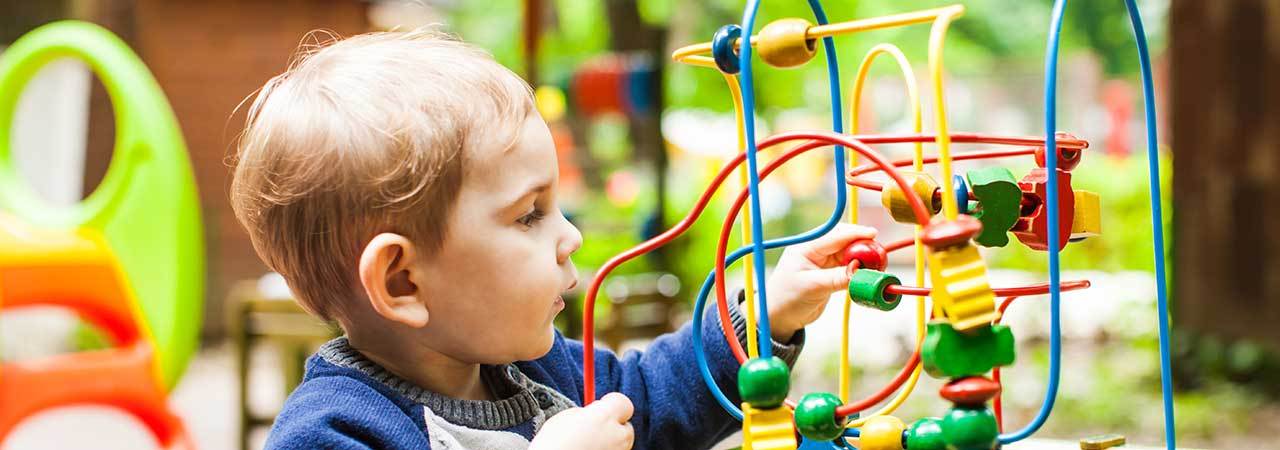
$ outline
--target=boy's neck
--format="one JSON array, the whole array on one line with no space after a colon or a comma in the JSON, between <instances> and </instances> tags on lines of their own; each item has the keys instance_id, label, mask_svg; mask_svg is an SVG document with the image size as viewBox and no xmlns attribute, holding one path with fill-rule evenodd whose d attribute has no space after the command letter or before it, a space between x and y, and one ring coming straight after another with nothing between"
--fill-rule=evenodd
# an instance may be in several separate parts
<instances>
[{"instance_id":1,"label":"boy's neck","mask_svg":"<svg viewBox=\"0 0 1280 450\"><path fill-rule=\"evenodd\" d=\"M394 374L424 389L452 398L468 400L496 400L480 377L480 364L461 362L426 347L413 343L406 344L377 336L365 336L348 333L348 340L351 346L367 358Z\"/></svg>"}]
</instances>

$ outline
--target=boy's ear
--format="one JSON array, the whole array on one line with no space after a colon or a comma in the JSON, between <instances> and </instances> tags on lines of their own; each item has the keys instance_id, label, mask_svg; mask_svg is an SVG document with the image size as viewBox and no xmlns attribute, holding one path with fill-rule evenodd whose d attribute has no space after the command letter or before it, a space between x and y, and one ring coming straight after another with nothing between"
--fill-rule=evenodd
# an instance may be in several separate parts
<instances>
[{"instance_id":1,"label":"boy's ear","mask_svg":"<svg viewBox=\"0 0 1280 450\"><path fill-rule=\"evenodd\" d=\"M381 233L373 238L363 250L359 265L359 277L371 305L376 312L386 319L416 328L424 327L427 323L429 314L421 291L411 280L410 272L416 257L415 248L412 242L403 236L392 233Z\"/></svg>"}]
</instances>

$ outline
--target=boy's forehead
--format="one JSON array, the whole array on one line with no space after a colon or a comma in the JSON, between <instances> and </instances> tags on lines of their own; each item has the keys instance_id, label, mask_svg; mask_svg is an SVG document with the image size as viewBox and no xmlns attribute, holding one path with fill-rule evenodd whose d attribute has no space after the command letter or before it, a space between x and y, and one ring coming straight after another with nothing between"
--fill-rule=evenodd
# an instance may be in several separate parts
<instances>
[{"instance_id":1,"label":"boy's forehead","mask_svg":"<svg viewBox=\"0 0 1280 450\"><path fill-rule=\"evenodd\" d=\"M465 167L467 173L464 184L472 188L493 192L503 192L527 188L530 183L536 184L554 181L556 167L554 148L544 124L535 115L517 124L490 125L487 131L479 135L473 152L469 152Z\"/></svg>"}]
</instances>

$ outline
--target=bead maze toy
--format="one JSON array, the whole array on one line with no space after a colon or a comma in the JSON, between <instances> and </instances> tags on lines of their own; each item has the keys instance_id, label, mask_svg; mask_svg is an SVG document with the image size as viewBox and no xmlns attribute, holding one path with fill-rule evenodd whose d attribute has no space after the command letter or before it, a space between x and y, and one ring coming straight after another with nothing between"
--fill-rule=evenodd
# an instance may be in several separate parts
<instances>
[{"instance_id":1,"label":"bead maze toy","mask_svg":"<svg viewBox=\"0 0 1280 450\"><path fill-rule=\"evenodd\" d=\"M162 448L178 449L194 448L180 420L169 409L165 400L196 349L204 284L203 233L194 179L178 123L156 80L126 44L107 30L88 23L69 21L45 25L20 38L0 58L0 311L40 305L66 308L105 331L112 348L0 364L0 442L25 418L47 409L78 404L114 406L142 420ZM116 137L113 159L99 187L78 205L51 208L17 173L10 148L10 127L22 88L47 63L65 56L82 60L99 76L115 107Z\"/></svg>"},{"instance_id":2,"label":"bead maze toy","mask_svg":"<svg viewBox=\"0 0 1280 450\"><path fill-rule=\"evenodd\" d=\"M677 62L719 70L726 80L738 119L738 154L721 169L687 215L671 229L605 262L587 288L584 309L584 402L596 399L593 329L594 304L604 278L620 264L659 247L682 234L697 220L712 196L743 162L739 175L746 186L734 200L723 223L712 270L701 287L694 309L693 346L706 387L728 413L742 422L745 449L853 448L847 438L857 437L863 450L989 450L1026 439L1045 423L1056 399L1061 360L1060 293L1089 287L1088 280L1060 281L1059 252L1069 243L1101 234L1100 199L1096 193L1075 189L1070 178L1089 143L1056 130L1056 74L1058 42L1066 0L1055 1L1050 24L1045 70L1045 135L1041 138L950 132L943 81L943 49L948 26L965 12L962 4L845 22L829 22L818 0L808 0L817 24L798 18L777 19L753 34L759 0L748 0L741 25L725 25L709 41L681 48L672 55ZM812 240L830 231L842 219L849 198L858 189L878 190L893 221L914 226L914 239L883 243L867 240L854 242L840 255L852 276L844 303L839 393L810 393L797 402L787 399L791 377L785 363L770 354L764 251ZM754 120L753 52L769 66L784 68L805 64L816 56L820 39L828 66L832 131L787 132L756 140ZM765 241L760 214L759 182L796 155L820 148L833 150L836 205L828 221L804 234ZM1045 400L1032 422L1013 432L1004 431L1001 414L999 369L1015 362L1013 331L999 322L1004 311L1019 297L1043 294L1050 296L1050 365ZM917 345L904 366L883 389L854 402L849 394L848 325L852 304L883 312L899 307L904 296L916 297ZM888 42L874 46L861 62L850 99L848 131L844 124L834 37L851 33L929 23L928 62L936 130L924 133L921 104L910 63L899 48ZM1138 47L1145 101L1166 446L1175 449L1170 378L1169 331L1152 80L1145 34L1134 0L1125 0ZM858 112L870 64L880 55L892 56L905 80L914 129L912 134L859 134ZM1021 245L1047 252L1049 283L993 288L977 247L1005 247L1011 232ZM718 387L708 368L700 325L709 295L714 291L723 336L741 366L737 386L741 404L736 404ZM921 373L948 381L938 394L954 406L942 415L907 423L891 415L912 392ZM744 258L746 349L739 343L729 318L725 278L726 267ZM954 161L1031 156L1038 166L1020 179L1006 168L992 167L954 174ZM915 283L910 287L885 270L887 254L908 247L915 247ZM871 146L891 143L914 143L914 158L889 162ZM743 246L729 254L728 240L741 210ZM757 149L785 145L791 146L761 168ZM1011 147L952 154L951 144L981 144ZM1110 437L1090 444L1099 449L1124 442ZM881 184L863 176L882 171L891 181ZM858 222L857 204L849 206L848 221ZM925 165L938 165L939 179L925 171ZM936 145L936 156L924 154L925 143ZM867 411L896 393L878 412ZM846 164L846 150L854 151Z\"/></svg>"}]
</instances>

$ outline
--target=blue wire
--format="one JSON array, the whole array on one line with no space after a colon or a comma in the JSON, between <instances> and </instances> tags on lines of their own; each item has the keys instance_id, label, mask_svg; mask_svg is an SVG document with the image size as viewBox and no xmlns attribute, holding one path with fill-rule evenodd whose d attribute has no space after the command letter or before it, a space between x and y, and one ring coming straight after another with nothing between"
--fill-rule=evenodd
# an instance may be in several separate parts
<instances>
[{"instance_id":1,"label":"blue wire","mask_svg":"<svg viewBox=\"0 0 1280 450\"><path fill-rule=\"evenodd\" d=\"M758 185L757 152L754 119L755 102L751 58L751 46L745 40L738 55L741 73L739 81L743 105L743 118L748 168L748 186L751 204L752 238L753 260L757 284L758 310L757 331L760 356L765 359L771 356L770 329L767 305L763 230L759 199ZM825 36L822 40L827 63L832 115L832 130L837 133L843 133L843 124L838 63L833 38ZM835 145L834 168L837 196L836 210L824 226L807 234L796 243L812 240L828 232L840 221L846 202L846 194L844 174L845 160L845 148ZM743 36L748 38L752 35L755 18L759 5L759 0L751 0L744 11ZM807 0L818 24L823 25L829 22L819 0Z\"/></svg>"},{"instance_id":2,"label":"blue wire","mask_svg":"<svg viewBox=\"0 0 1280 450\"><path fill-rule=\"evenodd\" d=\"M760 209L758 169L754 119L754 95L751 58L751 46L748 41L752 35L756 13L759 6L759 0L750 0L744 12L742 28L745 39L740 46L739 61L741 72L739 82L743 101L742 116L745 132L745 148L748 167L748 186L750 205L750 218L752 229L752 250L758 302L758 318L759 354L761 358L768 358L772 355L768 339L770 333L767 305L765 265L765 251L763 244L762 219Z\"/></svg>"},{"instance_id":3,"label":"blue wire","mask_svg":"<svg viewBox=\"0 0 1280 450\"><path fill-rule=\"evenodd\" d=\"M1049 229L1047 243L1050 282L1049 287L1050 300L1049 379L1044 401L1041 408L1031 423L1016 432L998 435L999 444L1009 444L1029 437L1043 425L1049 416L1055 403L1060 376L1061 343L1059 243L1060 238L1058 230L1059 203L1056 170L1056 93L1058 52L1062 21L1066 0L1056 0L1052 12L1045 66L1045 118L1046 148L1045 167L1047 178L1046 218Z\"/></svg>"},{"instance_id":4,"label":"blue wire","mask_svg":"<svg viewBox=\"0 0 1280 450\"><path fill-rule=\"evenodd\" d=\"M1149 188L1153 239L1159 327L1159 347L1161 362L1162 397L1164 410L1166 446L1169 450L1175 449L1176 432L1174 420L1169 332L1170 330L1167 292L1161 192L1159 170L1159 154L1158 150L1153 81L1147 40L1139 10L1134 0L1126 0L1128 14L1131 21L1137 47L1142 78L1147 139L1147 153L1149 173Z\"/></svg>"},{"instance_id":5,"label":"blue wire","mask_svg":"<svg viewBox=\"0 0 1280 450\"><path fill-rule=\"evenodd\" d=\"M702 337L702 318L707 299L714 284L714 269L704 280L695 303L692 327L692 339L699 370L706 385L713 396L729 414L742 421L742 411L727 398L710 373ZM847 201L847 192L844 186L845 147L834 145L834 162L833 173L837 184L835 208L828 221L819 227L802 234L763 242L763 249L771 249L811 241L826 234L838 224L843 216ZM823 42L828 72L832 113L832 128L837 133L843 133L838 61L832 37L824 37ZM752 120L745 125L748 142L748 163L754 162L754 98L752 90L748 86L743 88L744 120ZM764 298L764 284L759 282L757 291L761 300L759 311L760 351L763 357L771 354L771 344ZM739 248L727 256L725 262L726 269L750 252L756 252L757 277L761 274L763 250L753 242L752 246ZM828 20L819 0L808 0L818 24L827 24ZM749 61L741 61L743 74L749 78L751 70ZM759 207L753 207L753 219L758 219ZM748 8L758 8L758 0L752 0ZM748 178L754 178L757 171L752 166ZM745 53L749 53L750 45L741 45ZM760 227L755 225L753 232L759 233ZM749 29L742 35L751 36ZM751 107L747 107L749 98Z\"/></svg>"}]
</instances>

